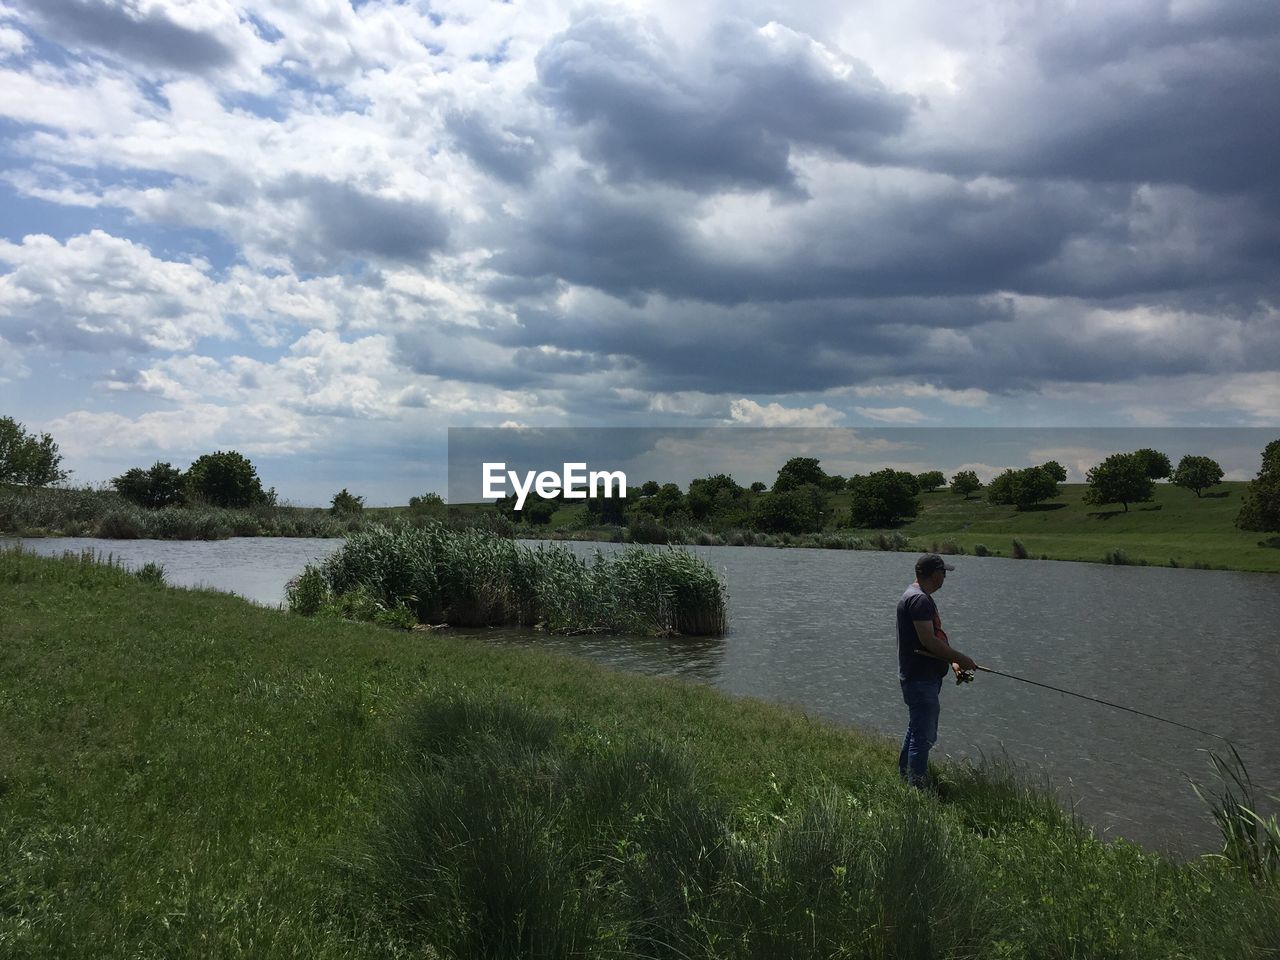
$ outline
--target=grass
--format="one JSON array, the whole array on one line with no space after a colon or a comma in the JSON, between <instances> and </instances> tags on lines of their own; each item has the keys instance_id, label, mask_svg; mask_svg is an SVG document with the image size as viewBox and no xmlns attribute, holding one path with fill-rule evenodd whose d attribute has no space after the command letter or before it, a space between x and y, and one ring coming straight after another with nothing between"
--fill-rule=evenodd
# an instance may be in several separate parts
<instances>
[{"instance_id":1,"label":"grass","mask_svg":"<svg viewBox=\"0 0 1280 960\"><path fill-rule=\"evenodd\" d=\"M680 549L648 550L636 547L586 560L558 545L532 547L477 529L455 530L437 522L415 527L376 526L349 536L345 543L318 566L308 566L287 591L290 610L307 615L338 610L359 619L384 621L402 614L409 622L462 626L537 625L558 633L605 633L719 635L725 630L726 592L724 582L702 559Z\"/></svg>"},{"instance_id":2,"label":"grass","mask_svg":"<svg viewBox=\"0 0 1280 960\"><path fill-rule=\"evenodd\" d=\"M732 531L716 534L694 529L661 530L663 542L695 543L708 536L711 544L817 547L833 549L898 549L976 554L981 543L991 556L1015 556L1017 540L1028 557L1106 563L1120 559L1125 563L1280 573L1280 538L1235 528L1234 521L1248 482L1222 482L1198 499L1191 491L1158 482L1151 503L1131 504L1127 512L1118 504L1099 507L1083 503L1085 484L1060 484L1060 498L1026 511L990 504L979 497L964 499L944 489L920 495L920 515L892 530L840 526L849 515L849 493L833 494L828 529L816 534L791 536ZM614 533L610 528L583 529L584 507L576 506L556 512L553 528L519 528L521 536L610 539ZM901 539L897 544L884 542L895 536Z\"/></svg>"},{"instance_id":3,"label":"grass","mask_svg":"<svg viewBox=\"0 0 1280 960\"><path fill-rule=\"evenodd\" d=\"M465 636L411 633L265 610L229 595L161 587L83 557L52 559L4 551L0 561L0 954L7 958L276 957L356 958L642 956L730 957L1263 958L1280 948L1278 892L1232 861L1210 856L1179 864L1124 842L1103 843L1077 827L1048 798L997 769L943 769L947 802L920 795L897 783L895 744L810 719L795 710L725 696L692 684L625 675L534 650L497 649Z\"/></svg>"},{"instance_id":4,"label":"grass","mask_svg":"<svg viewBox=\"0 0 1280 960\"><path fill-rule=\"evenodd\" d=\"M225 509L207 506L188 506L145 509L127 501L114 491L82 488L34 488L0 485L0 534L28 537L60 536L129 539L214 540L246 536L339 537L361 526L359 518L334 516L323 510L285 506L260 506L243 509Z\"/></svg>"}]
</instances>

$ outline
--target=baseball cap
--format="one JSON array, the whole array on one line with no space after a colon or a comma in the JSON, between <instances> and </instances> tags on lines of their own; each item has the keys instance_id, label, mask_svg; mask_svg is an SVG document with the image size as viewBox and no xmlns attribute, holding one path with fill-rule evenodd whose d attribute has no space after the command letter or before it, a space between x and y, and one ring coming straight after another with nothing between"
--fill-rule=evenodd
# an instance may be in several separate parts
<instances>
[{"instance_id":1,"label":"baseball cap","mask_svg":"<svg viewBox=\"0 0 1280 960\"><path fill-rule=\"evenodd\" d=\"M916 562L915 569L917 576L928 576L939 570L954 571L955 566L944 561L942 557L936 554L927 554L920 557Z\"/></svg>"}]
</instances>

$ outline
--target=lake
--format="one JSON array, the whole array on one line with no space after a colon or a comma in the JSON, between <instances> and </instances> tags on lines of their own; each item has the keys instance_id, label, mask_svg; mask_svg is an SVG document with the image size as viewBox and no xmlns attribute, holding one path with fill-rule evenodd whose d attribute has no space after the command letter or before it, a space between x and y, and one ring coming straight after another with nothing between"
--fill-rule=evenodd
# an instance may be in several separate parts
<instances>
[{"instance_id":1,"label":"lake","mask_svg":"<svg viewBox=\"0 0 1280 960\"><path fill-rule=\"evenodd\" d=\"M1275 625L1280 622L1280 580L1271 575L961 556L936 599L952 644L987 666L1210 730L1235 742L1261 794L1280 793L1280 744L1274 726L1280 662L1273 647ZM716 640L554 636L518 630L474 631L491 643L551 648L635 672L701 681L729 693L796 705L811 715L900 738L907 717L896 679L893 606L913 577L915 554L733 547L688 547L724 575L730 593L729 635ZM972 685L944 684L940 738L934 756L970 759L1004 753L1056 787L1064 803L1106 837L1121 836L1182 856L1218 848L1218 833L1186 777L1213 784L1207 750L1223 750L1222 743L1183 729L997 676L981 674ZM150 560L164 565L170 584L210 586L272 606L282 603L285 582L309 562L336 550L341 540L246 538L212 542L68 539L25 540L24 547L43 554L90 548L135 567ZM577 552L619 549L613 544L564 544Z\"/></svg>"}]
</instances>

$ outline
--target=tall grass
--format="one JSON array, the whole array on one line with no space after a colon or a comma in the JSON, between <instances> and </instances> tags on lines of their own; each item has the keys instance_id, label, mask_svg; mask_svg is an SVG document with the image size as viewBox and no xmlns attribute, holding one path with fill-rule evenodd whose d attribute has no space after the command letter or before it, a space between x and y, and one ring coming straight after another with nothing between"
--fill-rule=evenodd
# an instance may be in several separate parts
<instances>
[{"instance_id":1,"label":"tall grass","mask_svg":"<svg viewBox=\"0 0 1280 960\"><path fill-rule=\"evenodd\" d=\"M336 517L326 512L286 506L260 506L243 509L224 509L202 505L148 509L129 502L114 491L82 488L24 488L0 486L0 533L24 535L75 536L126 539L215 540L238 536L340 537L362 525L360 519Z\"/></svg>"},{"instance_id":2,"label":"tall grass","mask_svg":"<svg viewBox=\"0 0 1280 960\"><path fill-rule=\"evenodd\" d=\"M403 762L393 792L376 819L361 885L373 896L376 913L403 942L430 943L441 956L482 958L716 958L720 960L782 960L819 957L897 958L992 957L1226 958L1267 956L1266 913L1275 900L1245 890L1208 863L1178 867L1124 843L1104 844L1065 818L1050 796L1027 788L1003 768L969 767L952 782L957 798L944 803L886 779L852 791L823 780L800 783L765 814L725 803L707 784L692 751L647 737L615 737L599 727L515 702L462 697L420 703L402 735ZM1216 911L1231 909L1238 904L1229 937Z\"/></svg>"},{"instance_id":3,"label":"tall grass","mask_svg":"<svg viewBox=\"0 0 1280 960\"><path fill-rule=\"evenodd\" d=\"M309 566L288 591L289 607L299 613L312 614L337 598L360 588L387 605L404 605L423 623L445 622L456 626L537 625L557 633L621 633L719 635L726 629L725 584L704 561L678 548L658 551L634 548L585 560L558 545L531 547L477 529L455 530L435 523L417 527L377 527L349 536L344 545L318 566Z\"/></svg>"},{"instance_id":4,"label":"tall grass","mask_svg":"<svg viewBox=\"0 0 1280 960\"><path fill-rule=\"evenodd\" d=\"M1260 885L1280 888L1280 820L1275 812L1264 817L1254 783L1234 746L1230 746L1231 759L1211 752L1210 759L1222 790L1217 795L1209 794L1199 784L1191 783L1195 792L1207 804L1224 840L1222 855L1225 860L1241 870L1254 882ZM1273 801L1280 802L1280 797L1272 797Z\"/></svg>"}]
</instances>

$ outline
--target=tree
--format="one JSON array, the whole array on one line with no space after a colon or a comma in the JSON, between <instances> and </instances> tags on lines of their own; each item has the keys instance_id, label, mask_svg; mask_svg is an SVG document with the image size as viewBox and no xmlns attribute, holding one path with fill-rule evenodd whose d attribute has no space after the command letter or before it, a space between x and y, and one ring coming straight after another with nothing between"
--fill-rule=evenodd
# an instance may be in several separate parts
<instances>
[{"instance_id":1,"label":"tree","mask_svg":"<svg viewBox=\"0 0 1280 960\"><path fill-rule=\"evenodd\" d=\"M524 508L521 512L521 518L530 525L545 526L549 524L559 505L554 498L543 498L535 496L526 501Z\"/></svg>"},{"instance_id":2,"label":"tree","mask_svg":"<svg viewBox=\"0 0 1280 960\"><path fill-rule=\"evenodd\" d=\"M752 493L763 493L768 489L767 484L761 481L754 481L749 488Z\"/></svg>"},{"instance_id":3,"label":"tree","mask_svg":"<svg viewBox=\"0 0 1280 960\"><path fill-rule=\"evenodd\" d=\"M1013 472L1012 485L1012 501L1016 509L1021 511L1041 502L1059 497L1059 490L1054 476L1043 467L1030 467Z\"/></svg>"},{"instance_id":4,"label":"tree","mask_svg":"<svg viewBox=\"0 0 1280 960\"><path fill-rule=\"evenodd\" d=\"M967 470L956 473L953 477L950 485L953 492L966 498L972 493L980 489L982 485L975 471Z\"/></svg>"},{"instance_id":5,"label":"tree","mask_svg":"<svg viewBox=\"0 0 1280 960\"><path fill-rule=\"evenodd\" d=\"M865 476L857 475L851 478L851 524L856 527L880 527L889 526L915 516L920 508L917 498L919 489L916 477L906 472L886 468Z\"/></svg>"},{"instance_id":6,"label":"tree","mask_svg":"<svg viewBox=\"0 0 1280 960\"><path fill-rule=\"evenodd\" d=\"M815 458L795 457L787 461L779 471L773 487L773 492L784 492L808 484L823 488L828 478L819 465L819 460Z\"/></svg>"},{"instance_id":7,"label":"tree","mask_svg":"<svg viewBox=\"0 0 1280 960\"><path fill-rule=\"evenodd\" d=\"M1184 488L1193 490L1199 499L1203 491L1220 482L1224 475L1222 468L1217 462L1208 457L1202 456L1184 455L1172 475L1173 484Z\"/></svg>"},{"instance_id":8,"label":"tree","mask_svg":"<svg viewBox=\"0 0 1280 960\"><path fill-rule=\"evenodd\" d=\"M420 496L411 496L408 503L408 509L411 516L420 517L434 517L443 518L447 513L447 506L444 500L437 492L427 492Z\"/></svg>"},{"instance_id":9,"label":"tree","mask_svg":"<svg viewBox=\"0 0 1280 960\"><path fill-rule=\"evenodd\" d=\"M917 476L917 480L920 490L925 491L930 491L942 486L946 485L946 478L942 471L933 470L924 472Z\"/></svg>"},{"instance_id":10,"label":"tree","mask_svg":"<svg viewBox=\"0 0 1280 960\"><path fill-rule=\"evenodd\" d=\"M638 491L630 489L626 498L616 496L610 497L592 497L588 498L585 505L586 512L593 524L623 525L625 521L625 511L628 503L635 501L627 499L638 496Z\"/></svg>"},{"instance_id":11,"label":"tree","mask_svg":"<svg viewBox=\"0 0 1280 960\"><path fill-rule=\"evenodd\" d=\"M718 497L722 492L731 499L739 496L744 492L742 487L733 480L731 476L723 474L694 479L690 482L687 495L687 506L694 519L698 521L707 521L714 512Z\"/></svg>"},{"instance_id":12,"label":"tree","mask_svg":"<svg viewBox=\"0 0 1280 960\"><path fill-rule=\"evenodd\" d=\"M640 495L646 497L652 496L658 493L660 489L660 484L656 481L650 480L643 483L640 488Z\"/></svg>"},{"instance_id":13,"label":"tree","mask_svg":"<svg viewBox=\"0 0 1280 960\"><path fill-rule=\"evenodd\" d=\"M181 471L168 463L157 461L150 469L132 468L111 481L116 490L126 499L146 508L159 508L183 502L185 479Z\"/></svg>"},{"instance_id":14,"label":"tree","mask_svg":"<svg viewBox=\"0 0 1280 960\"><path fill-rule=\"evenodd\" d=\"M768 533L809 533L821 529L825 499L821 488L813 484L806 484L795 488L763 494L757 497L753 505L751 520L753 528Z\"/></svg>"},{"instance_id":15,"label":"tree","mask_svg":"<svg viewBox=\"0 0 1280 960\"><path fill-rule=\"evenodd\" d=\"M1153 497L1154 481L1148 474L1148 462L1133 453L1122 454L1118 453L1110 456L1087 472L1086 479L1089 486L1083 497L1083 502L1097 505L1120 502L1127 513L1129 503L1150 501Z\"/></svg>"},{"instance_id":16,"label":"tree","mask_svg":"<svg viewBox=\"0 0 1280 960\"><path fill-rule=\"evenodd\" d=\"M986 499L992 504L1003 505L1013 505L1013 478L1014 470L1007 469L991 480L987 487Z\"/></svg>"},{"instance_id":17,"label":"tree","mask_svg":"<svg viewBox=\"0 0 1280 960\"><path fill-rule=\"evenodd\" d=\"M1056 483L1064 483L1067 479L1067 472L1064 466L1055 460L1051 460L1041 465L1040 469L1044 470Z\"/></svg>"},{"instance_id":18,"label":"tree","mask_svg":"<svg viewBox=\"0 0 1280 960\"><path fill-rule=\"evenodd\" d=\"M1042 501L1055 498L1060 494L1053 476L1043 467L1029 467L1017 470L1008 469L993 479L988 488L987 497L990 503L1012 505L1020 511Z\"/></svg>"},{"instance_id":19,"label":"tree","mask_svg":"<svg viewBox=\"0 0 1280 960\"><path fill-rule=\"evenodd\" d=\"M203 455L194 462L187 472L186 490L190 497L201 499L214 506L229 508L238 508L269 502L269 496L263 490L255 468L249 460L236 451L217 452Z\"/></svg>"},{"instance_id":20,"label":"tree","mask_svg":"<svg viewBox=\"0 0 1280 960\"><path fill-rule=\"evenodd\" d=\"M351 494L345 487L332 497L331 512L340 515L351 515L360 513L364 506L364 498Z\"/></svg>"},{"instance_id":21,"label":"tree","mask_svg":"<svg viewBox=\"0 0 1280 960\"><path fill-rule=\"evenodd\" d=\"M39 487L65 480L68 474L60 468L62 458L57 445L48 433L37 435L27 433L23 425L10 416L0 418L0 483L11 483Z\"/></svg>"},{"instance_id":22,"label":"tree","mask_svg":"<svg viewBox=\"0 0 1280 960\"><path fill-rule=\"evenodd\" d=\"M1145 475L1153 481L1170 477L1172 469L1168 456L1151 448L1143 448L1134 452L1133 456L1137 458L1141 464Z\"/></svg>"},{"instance_id":23,"label":"tree","mask_svg":"<svg viewBox=\"0 0 1280 960\"><path fill-rule=\"evenodd\" d=\"M1240 529L1254 531L1280 531L1280 439L1268 444L1264 450L1262 468L1247 489L1235 523Z\"/></svg>"}]
</instances>

